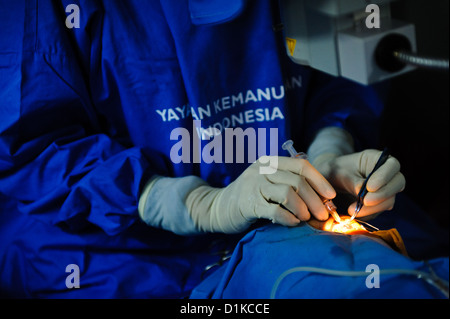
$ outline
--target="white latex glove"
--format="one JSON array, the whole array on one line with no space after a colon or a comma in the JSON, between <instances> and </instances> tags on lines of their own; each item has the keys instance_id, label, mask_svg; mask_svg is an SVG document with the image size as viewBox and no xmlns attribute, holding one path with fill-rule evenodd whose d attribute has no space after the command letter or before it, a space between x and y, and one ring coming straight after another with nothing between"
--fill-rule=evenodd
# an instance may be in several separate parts
<instances>
[{"instance_id":1,"label":"white latex glove","mask_svg":"<svg viewBox=\"0 0 450 319\"><path fill-rule=\"evenodd\" d=\"M314 160L313 164L328 180L338 191L344 191L356 197L365 179L370 173L374 167L382 151L369 149L362 152L339 156L332 154L323 154L319 156ZM357 217L362 217L371 215L375 218L375 214L387 210L391 210L394 206L396 194L404 190L405 184L405 179L403 175L400 171L400 162L391 155L386 162L372 175L367 184L368 193L364 199L364 205ZM355 210L356 204L356 200L348 208L349 215L352 215Z\"/></svg>"},{"instance_id":2,"label":"white latex glove","mask_svg":"<svg viewBox=\"0 0 450 319\"><path fill-rule=\"evenodd\" d=\"M243 231L258 218L264 218L285 226L296 226L302 221L308 220L312 215L319 220L324 220L328 218L328 213L317 193L326 198L334 198L336 194L333 188L323 176L306 160L287 157L278 157L277 170L272 174L260 174L260 161L256 161L241 174L235 181L225 188L214 188L207 185L201 186L190 192L186 199L186 205L194 223L200 231L212 232L235 233Z\"/></svg>"}]
</instances>

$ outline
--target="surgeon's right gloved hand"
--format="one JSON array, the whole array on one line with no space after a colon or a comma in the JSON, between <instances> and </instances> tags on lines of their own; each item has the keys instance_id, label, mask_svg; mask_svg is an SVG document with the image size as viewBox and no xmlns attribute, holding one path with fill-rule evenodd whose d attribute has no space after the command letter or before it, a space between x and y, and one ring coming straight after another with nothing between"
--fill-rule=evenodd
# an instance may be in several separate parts
<instances>
[{"instance_id":1,"label":"surgeon's right gloved hand","mask_svg":"<svg viewBox=\"0 0 450 319\"><path fill-rule=\"evenodd\" d=\"M181 178L172 178L162 177L154 183L144 202L141 197L140 206L140 216L147 224L164 228L179 234L189 234L203 232L237 233L245 230L255 221L260 218L268 219L275 223L287 226L294 226L310 218L312 214L316 219L323 220L328 219L328 214L318 194L325 198L334 198L336 194L333 188L323 176L306 160L287 157L277 157L277 169L271 174L262 174L260 169L263 164L258 160L247 168L236 180L226 187L222 188L215 188L208 185L199 178L192 176ZM162 188L173 192L165 208L160 203L163 195ZM177 198L182 200L183 205L176 204Z\"/></svg>"},{"instance_id":2,"label":"surgeon's right gloved hand","mask_svg":"<svg viewBox=\"0 0 450 319\"><path fill-rule=\"evenodd\" d=\"M248 168L232 183L228 186L220 189L207 186L202 186L192 191L187 197L186 204L194 222L201 231L207 231L229 233L241 232L247 228L249 224L260 218L268 219L275 223L287 226L294 226L303 221L310 219L311 215L320 220L328 219L328 214L317 192L326 198L334 198L336 194L333 188L326 180L308 161L286 157L278 157L278 165L273 174L261 174L260 169L261 164L258 160Z\"/></svg>"}]
</instances>

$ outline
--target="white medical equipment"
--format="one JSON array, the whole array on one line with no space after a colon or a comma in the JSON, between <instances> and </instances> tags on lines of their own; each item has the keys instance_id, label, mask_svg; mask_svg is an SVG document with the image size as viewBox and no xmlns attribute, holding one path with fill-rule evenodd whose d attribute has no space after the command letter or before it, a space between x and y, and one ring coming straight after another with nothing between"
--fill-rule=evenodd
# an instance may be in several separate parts
<instances>
[{"instance_id":1,"label":"white medical equipment","mask_svg":"<svg viewBox=\"0 0 450 319\"><path fill-rule=\"evenodd\" d=\"M421 57L416 54L416 46L415 29L413 24L395 20L391 18L390 3L394 0L280 0L281 21L284 32L287 54L296 63L306 65L332 75L344 77L362 84L372 84L413 70L417 67L448 69L448 60L443 60Z\"/></svg>"}]
</instances>

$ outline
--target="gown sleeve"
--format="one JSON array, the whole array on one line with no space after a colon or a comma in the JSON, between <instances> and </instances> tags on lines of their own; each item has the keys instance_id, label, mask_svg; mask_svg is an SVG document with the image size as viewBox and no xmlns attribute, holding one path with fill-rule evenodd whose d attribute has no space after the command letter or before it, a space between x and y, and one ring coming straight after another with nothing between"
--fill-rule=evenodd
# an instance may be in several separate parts
<instances>
[{"instance_id":1,"label":"gown sleeve","mask_svg":"<svg viewBox=\"0 0 450 319\"><path fill-rule=\"evenodd\" d=\"M104 116L98 113L91 90L93 77L88 73L99 69L97 56L101 49L101 32L103 14L101 6L95 1L81 1L80 33L66 27L64 9L70 2L39 2L22 0L2 3L0 19L0 191L8 200L16 202L20 212L52 224L57 224L74 231L94 224L111 235L121 232L139 219L137 209L139 195L146 181L156 170L165 165L155 156L149 161L150 154L131 144L125 135L110 128Z\"/></svg>"}]
</instances>

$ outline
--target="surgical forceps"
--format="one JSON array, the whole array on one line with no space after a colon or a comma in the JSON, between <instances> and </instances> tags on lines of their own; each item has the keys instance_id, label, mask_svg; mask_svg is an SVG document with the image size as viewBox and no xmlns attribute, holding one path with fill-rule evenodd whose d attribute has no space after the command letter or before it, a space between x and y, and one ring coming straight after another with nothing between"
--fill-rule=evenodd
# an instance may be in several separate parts
<instances>
[{"instance_id":1,"label":"surgical forceps","mask_svg":"<svg viewBox=\"0 0 450 319\"><path fill-rule=\"evenodd\" d=\"M357 202L355 210L351 217L349 221L353 220L358 214L363 206L364 199L368 192L367 187L367 183L370 178L374 172L384 164L387 160L389 156L389 152L387 148L385 148L381 154L375 166L368 176L366 178L357 196Z\"/></svg>"}]
</instances>

